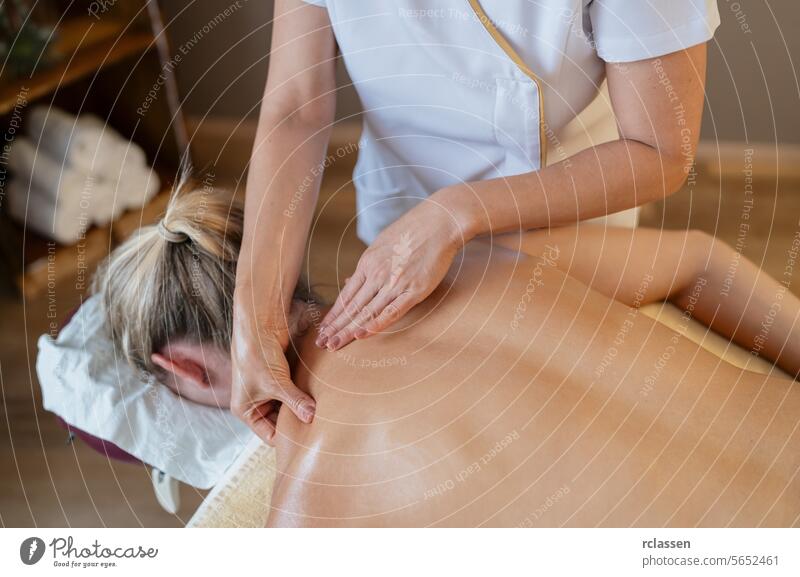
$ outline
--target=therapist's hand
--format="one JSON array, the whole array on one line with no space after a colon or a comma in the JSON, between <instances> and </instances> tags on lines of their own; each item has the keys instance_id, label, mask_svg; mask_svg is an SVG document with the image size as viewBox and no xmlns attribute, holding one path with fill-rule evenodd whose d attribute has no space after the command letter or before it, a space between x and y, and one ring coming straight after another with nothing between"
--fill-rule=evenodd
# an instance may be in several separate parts
<instances>
[{"instance_id":1,"label":"therapist's hand","mask_svg":"<svg viewBox=\"0 0 800 577\"><path fill-rule=\"evenodd\" d=\"M309 423L314 419L315 405L313 399L293 384L288 363L284 354L289 342L289 330L285 320L287 315L282 312L264 316L249 310L241 304L234 304L234 317L232 345L233 385L231 404L231 411L241 419L264 441L272 446L275 433L275 425L279 408L291 410L301 421Z\"/></svg>"},{"instance_id":2,"label":"therapist's hand","mask_svg":"<svg viewBox=\"0 0 800 577\"><path fill-rule=\"evenodd\" d=\"M434 195L411 210L384 230L362 255L354 273L346 282L333 306L320 325L317 345L335 351L356 339L361 339L385 330L402 317L414 306L431 294L445 276L456 254L467 240L455 214L436 199Z\"/></svg>"}]
</instances>

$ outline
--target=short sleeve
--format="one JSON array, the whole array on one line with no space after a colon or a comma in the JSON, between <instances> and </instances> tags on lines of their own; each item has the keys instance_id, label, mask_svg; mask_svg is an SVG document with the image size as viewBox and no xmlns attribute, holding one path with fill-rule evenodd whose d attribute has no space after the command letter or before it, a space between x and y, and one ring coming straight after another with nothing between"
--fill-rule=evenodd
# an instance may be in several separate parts
<instances>
[{"instance_id":1,"label":"short sleeve","mask_svg":"<svg viewBox=\"0 0 800 577\"><path fill-rule=\"evenodd\" d=\"M303 0L305 3L320 7L326 7L326 4L327 0Z\"/></svg>"},{"instance_id":2,"label":"short sleeve","mask_svg":"<svg viewBox=\"0 0 800 577\"><path fill-rule=\"evenodd\" d=\"M628 62L661 56L705 42L711 39L720 22L716 0L591 0L588 7L593 39L598 55L607 62Z\"/></svg>"}]
</instances>

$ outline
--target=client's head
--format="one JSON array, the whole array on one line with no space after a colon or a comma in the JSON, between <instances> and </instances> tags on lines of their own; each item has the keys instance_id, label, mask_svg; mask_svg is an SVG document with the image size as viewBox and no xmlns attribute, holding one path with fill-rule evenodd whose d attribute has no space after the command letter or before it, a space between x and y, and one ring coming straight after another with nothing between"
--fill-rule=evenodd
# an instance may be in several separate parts
<instances>
[{"instance_id":1,"label":"client's head","mask_svg":"<svg viewBox=\"0 0 800 577\"><path fill-rule=\"evenodd\" d=\"M231 380L230 346L235 275L243 229L243 213L241 205L227 192L206 188L195 188L184 181L173 195L162 219L158 224L141 228L111 254L95 276L94 290L101 298L111 336L121 354L133 365L147 371L178 394L190 400L207 405L226 407L230 406Z\"/></svg>"}]
</instances>

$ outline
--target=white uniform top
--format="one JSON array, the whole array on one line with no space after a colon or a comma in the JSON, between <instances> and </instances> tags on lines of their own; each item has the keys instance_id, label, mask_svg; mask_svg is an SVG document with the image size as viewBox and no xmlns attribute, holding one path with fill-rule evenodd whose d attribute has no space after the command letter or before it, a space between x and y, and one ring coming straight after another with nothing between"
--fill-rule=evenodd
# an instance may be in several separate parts
<instances>
[{"instance_id":1,"label":"white uniform top","mask_svg":"<svg viewBox=\"0 0 800 577\"><path fill-rule=\"evenodd\" d=\"M479 5L512 49L537 78L532 78L516 63L477 14L472 0L305 0L312 4L327 7L340 52L363 105L363 133L354 179L357 192L358 237L370 244L380 231L429 194L454 183L515 175L541 168L541 142L544 137L548 164L560 161L587 147L618 138L616 126L607 96L603 91L604 61L621 63L656 57L708 41L720 22L715 0L482 0Z\"/></svg>"}]
</instances>

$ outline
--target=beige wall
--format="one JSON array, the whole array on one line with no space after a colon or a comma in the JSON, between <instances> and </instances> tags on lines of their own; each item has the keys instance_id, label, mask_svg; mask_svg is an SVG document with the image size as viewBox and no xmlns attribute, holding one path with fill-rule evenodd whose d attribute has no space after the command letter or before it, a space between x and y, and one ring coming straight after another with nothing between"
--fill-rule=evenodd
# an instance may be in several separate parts
<instances>
[{"instance_id":1,"label":"beige wall","mask_svg":"<svg viewBox=\"0 0 800 577\"><path fill-rule=\"evenodd\" d=\"M176 69L186 114L194 117L207 115L212 116L240 117L257 113L266 77L270 39L270 22L273 10L272 0L171 0L162 0L161 4L172 52L181 55L181 60ZM339 109L340 116L354 113L360 109L355 91L351 88L343 88L340 94ZM344 67L340 65L340 86L348 83Z\"/></svg>"},{"instance_id":2,"label":"beige wall","mask_svg":"<svg viewBox=\"0 0 800 577\"><path fill-rule=\"evenodd\" d=\"M795 66L800 66L800 3L796 0L717 0L723 22L709 48L708 99L703 132L705 139L762 141L800 144L800 87ZM177 68L187 114L194 116L210 115L239 117L256 113L266 73L272 0L207 1L161 0L169 26L172 50L176 52L227 8L231 15L217 19L211 30L185 52ZM352 89L343 89L339 98L339 115L345 115L358 110L358 101ZM342 83L346 83L346 75L341 71Z\"/></svg>"},{"instance_id":3,"label":"beige wall","mask_svg":"<svg viewBox=\"0 0 800 577\"><path fill-rule=\"evenodd\" d=\"M722 24L710 45L707 84L708 99L703 129L704 139L739 140L791 143L800 143L800 86L798 82L800 63L800 3L796 0L718 0Z\"/></svg>"}]
</instances>

